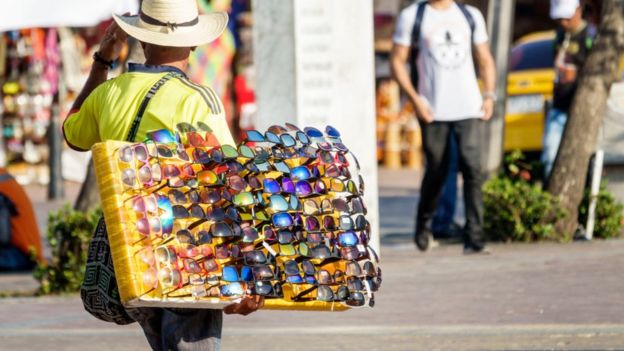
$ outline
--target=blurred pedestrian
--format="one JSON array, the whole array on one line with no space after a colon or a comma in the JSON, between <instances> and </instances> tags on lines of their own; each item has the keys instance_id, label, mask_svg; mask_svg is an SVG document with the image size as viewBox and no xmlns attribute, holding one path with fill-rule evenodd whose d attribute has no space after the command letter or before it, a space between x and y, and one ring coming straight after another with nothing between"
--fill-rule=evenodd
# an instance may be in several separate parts
<instances>
[{"instance_id":1,"label":"blurred pedestrian","mask_svg":"<svg viewBox=\"0 0 624 351\"><path fill-rule=\"evenodd\" d=\"M43 261L43 254L40 234L36 218L31 201L23 188L4 168L0 168L0 271L23 271L32 270L38 261Z\"/></svg>"},{"instance_id":2,"label":"blurred pedestrian","mask_svg":"<svg viewBox=\"0 0 624 351\"><path fill-rule=\"evenodd\" d=\"M71 147L80 151L89 150L95 143L107 140L144 140L147 131L164 128L175 130L177 124L184 122L192 124L200 120L210 126L221 144L234 145L233 140L226 123L223 105L213 90L190 81L185 72L188 68L190 52L196 47L216 40L227 25L227 14L217 12L199 15L196 0L142 0L139 16L114 16L115 22L108 28L94 59L88 80L75 102L70 115L65 121L63 129L66 140ZM141 326L151 347L156 350L219 350L222 326L222 310L212 309L137 308L126 310ZM140 41L146 59L145 64L130 64L128 72L107 81L107 75L129 35ZM228 313L248 314L263 306L262 297L245 297L240 303L227 306L224 311Z\"/></svg>"},{"instance_id":3,"label":"blurred pedestrian","mask_svg":"<svg viewBox=\"0 0 624 351\"><path fill-rule=\"evenodd\" d=\"M485 252L482 235L483 205L481 188L484 180L484 173L481 163L483 121L491 119L495 98L495 71L494 62L488 46L488 37L483 16L476 8L451 0L430 0L412 4L401 11L397 22L391 58L391 65L395 78L414 106L421 126L426 163L426 168L421 187L421 197L418 209L414 239L418 248L423 251L428 249L432 240L431 222L443 184L449 171L449 138L455 138L458 146L459 166L464 182L464 199L466 211L466 224L464 230L464 254ZM480 92L474 67L473 52L485 90ZM411 67L410 71L405 67L408 61Z\"/></svg>"},{"instance_id":4,"label":"blurred pedestrian","mask_svg":"<svg viewBox=\"0 0 624 351\"><path fill-rule=\"evenodd\" d=\"M548 181L559 147L570 109L577 87L577 77L593 45L593 41L597 31L595 27L584 20L579 0L551 0L550 15L552 19L556 20L559 26L557 30L554 49L555 53L555 78L552 105L546 116L541 159L544 167L544 179Z\"/></svg>"}]
</instances>

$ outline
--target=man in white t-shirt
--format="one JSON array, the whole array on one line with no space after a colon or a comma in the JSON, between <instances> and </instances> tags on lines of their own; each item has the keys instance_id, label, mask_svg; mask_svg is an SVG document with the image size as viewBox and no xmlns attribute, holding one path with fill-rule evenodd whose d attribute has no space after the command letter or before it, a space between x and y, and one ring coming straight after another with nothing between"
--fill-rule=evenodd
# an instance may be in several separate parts
<instances>
[{"instance_id":1,"label":"man in white t-shirt","mask_svg":"<svg viewBox=\"0 0 624 351\"><path fill-rule=\"evenodd\" d=\"M456 138L459 154L460 169L464 182L464 197L466 212L466 225L464 231L464 253L484 252L483 233L483 205L481 188L485 177L481 164L482 122L491 118L495 99L495 71L494 62L488 46L488 37L483 16L477 9L449 0L430 0L421 4L415 3L407 7L400 13L393 38L394 43L391 56L391 66L395 78L414 106L422 130L423 146L426 158L426 169L421 188L421 196L416 220L415 243L422 252L428 249L432 240L430 225L442 187L449 169L449 151L447 146L449 138ZM412 59L416 59L418 77L411 76L406 66ZM480 91L474 67L473 54L483 83L483 93Z\"/></svg>"}]
</instances>

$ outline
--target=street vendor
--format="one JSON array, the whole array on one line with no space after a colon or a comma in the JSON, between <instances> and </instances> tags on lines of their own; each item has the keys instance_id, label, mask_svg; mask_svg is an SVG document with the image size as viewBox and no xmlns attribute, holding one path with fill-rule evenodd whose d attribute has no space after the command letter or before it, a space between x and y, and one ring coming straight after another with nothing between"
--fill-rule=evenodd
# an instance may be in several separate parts
<instances>
[{"instance_id":1,"label":"street vendor","mask_svg":"<svg viewBox=\"0 0 624 351\"><path fill-rule=\"evenodd\" d=\"M143 0L139 14L132 16L114 16L115 22L110 25L96 53L88 79L63 126L63 133L69 146L80 151L87 151L96 143L108 140L125 140L136 127L135 140L144 140L148 131L166 128L173 131L178 124L185 122L195 126L198 121L204 122L212 129L222 145L235 145L225 119L223 105L213 90L190 81L185 74L190 53L198 46L206 44L218 38L226 26L229 17L224 13L210 13L199 16L196 0ZM182 309L138 308L127 311L142 327L151 347L156 350L214 350L219 349L222 325L222 310L204 309ZM146 57L145 64L130 63L126 73L107 81L108 71L113 68L128 35L140 41ZM224 313L248 314L263 306L262 297L245 297L240 303L226 307ZM140 108L145 98L158 81L163 81L156 93L150 98L148 108ZM137 125L135 116L142 113L142 117ZM165 76L173 78L163 82Z\"/></svg>"}]
</instances>

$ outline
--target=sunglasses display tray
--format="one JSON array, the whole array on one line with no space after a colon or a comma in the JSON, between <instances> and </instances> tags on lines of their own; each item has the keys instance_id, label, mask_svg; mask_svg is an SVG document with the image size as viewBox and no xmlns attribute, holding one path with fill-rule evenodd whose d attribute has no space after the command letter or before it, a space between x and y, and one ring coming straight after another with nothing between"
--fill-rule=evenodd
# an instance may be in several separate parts
<instances>
[{"instance_id":1,"label":"sunglasses display tray","mask_svg":"<svg viewBox=\"0 0 624 351\"><path fill-rule=\"evenodd\" d=\"M370 230L362 200L363 183L356 187L347 171L330 173L330 167L338 153L328 153L323 167L315 166L314 155L307 155L308 163L299 153L271 156L279 149L308 147L312 142L301 131L297 138L257 133L248 136L251 147L212 146L197 144L198 136L193 134L193 147L183 145L179 135L170 134L170 140L139 143L108 141L97 144L92 149L96 174L121 301L128 307L222 308L252 294L264 296L264 309L289 310L343 311L353 307L374 304L374 293L382 282L376 254L368 245ZM208 158L180 156L191 149L216 150L221 152ZM270 169L244 164L255 163L260 166L265 158ZM259 157L266 142L269 156ZM271 135L278 141L264 140ZM288 183L293 178L293 189ZM344 198L335 194L348 194Z\"/></svg>"}]
</instances>

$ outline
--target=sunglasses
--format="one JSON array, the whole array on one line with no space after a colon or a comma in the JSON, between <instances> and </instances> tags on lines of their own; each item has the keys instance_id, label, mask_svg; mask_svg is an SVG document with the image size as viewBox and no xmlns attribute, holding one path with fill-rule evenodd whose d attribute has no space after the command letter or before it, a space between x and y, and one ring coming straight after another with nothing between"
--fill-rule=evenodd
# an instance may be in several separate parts
<instances>
[{"instance_id":1,"label":"sunglasses","mask_svg":"<svg viewBox=\"0 0 624 351\"><path fill-rule=\"evenodd\" d=\"M332 259L336 259L341 258L340 253L335 250L329 249L331 248L324 244L319 244L311 248L309 257L317 260L321 262Z\"/></svg>"},{"instance_id":2,"label":"sunglasses","mask_svg":"<svg viewBox=\"0 0 624 351\"><path fill-rule=\"evenodd\" d=\"M299 210L301 206L297 197L292 195L287 197L279 194L273 194L268 197L268 201L265 201L267 208L274 212L278 212L295 211Z\"/></svg>"},{"instance_id":3,"label":"sunglasses","mask_svg":"<svg viewBox=\"0 0 624 351\"><path fill-rule=\"evenodd\" d=\"M240 282L238 281L247 282L253 282L254 278L253 273L251 267L247 266L243 266L239 269L234 266L223 266L222 269L222 281L229 282Z\"/></svg>"},{"instance_id":4,"label":"sunglasses","mask_svg":"<svg viewBox=\"0 0 624 351\"><path fill-rule=\"evenodd\" d=\"M253 291L252 289L253 294L260 295L260 296L269 297L282 298L284 297L282 289L282 283L278 282L273 283L269 281L256 281L253 286Z\"/></svg>"},{"instance_id":5,"label":"sunglasses","mask_svg":"<svg viewBox=\"0 0 624 351\"><path fill-rule=\"evenodd\" d=\"M325 178L321 181L323 181L326 187L332 191L341 193L346 192L352 195L360 195L358 188L354 181L350 179L348 180L344 180L336 178Z\"/></svg>"},{"instance_id":6,"label":"sunglasses","mask_svg":"<svg viewBox=\"0 0 624 351\"><path fill-rule=\"evenodd\" d=\"M138 170L131 168L126 168L121 171L121 180L124 187L132 189L139 189L141 185L145 187L150 187L160 182L162 179L161 169L159 164L144 164L146 165L140 166Z\"/></svg>"},{"instance_id":7,"label":"sunglasses","mask_svg":"<svg viewBox=\"0 0 624 351\"><path fill-rule=\"evenodd\" d=\"M175 165L177 164L165 164L160 167L161 169L162 176L164 179L181 178L188 179L196 177L196 172L192 164Z\"/></svg>"},{"instance_id":8,"label":"sunglasses","mask_svg":"<svg viewBox=\"0 0 624 351\"><path fill-rule=\"evenodd\" d=\"M253 207L252 207L250 212L240 212L238 213L242 221L260 223L268 221L270 218L266 211L261 210L257 210Z\"/></svg>"},{"instance_id":9,"label":"sunglasses","mask_svg":"<svg viewBox=\"0 0 624 351\"><path fill-rule=\"evenodd\" d=\"M244 285L239 282L233 282L228 284L222 285L220 287L220 295L223 297L233 297L237 298L242 296L246 294L245 293L246 289Z\"/></svg>"},{"instance_id":10,"label":"sunglasses","mask_svg":"<svg viewBox=\"0 0 624 351\"><path fill-rule=\"evenodd\" d=\"M345 167L335 164L331 164L329 165L325 165L323 172L323 175L327 177L334 178L340 178L351 179L351 174L349 170L349 168Z\"/></svg>"},{"instance_id":11,"label":"sunglasses","mask_svg":"<svg viewBox=\"0 0 624 351\"><path fill-rule=\"evenodd\" d=\"M253 251L244 252L243 255L243 263L248 266L263 265L269 263L269 259L268 261L266 254L263 251L259 250L251 250Z\"/></svg>"},{"instance_id":12,"label":"sunglasses","mask_svg":"<svg viewBox=\"0 0 624 351\"><path fill-rule=\"evenodd\" d=\"M302 206L302 211L304 215L315 215L333 213L334 211L334 207L330 199L326 198L320 201L314 198L308 198L303 201Z\"/></svg>"},{"instance_id":13,"label":"sunglasses","mask_svg":"<svg viewBox=\"0 0 624 351\"><path fill-rule=\"evenodd\" d=\"M158 199L156 195L152 194L148 195L143 195L145 196L137 195L125 201L131 201L131 207L133 211L140 213L144 213L157 214L158 212Z\"/></svg>"},{"instance_id":14,"label":"sunglasses","mask_svg":"<svg viewBox=\"0 0 624 351\"><path fill-rule=\"evenodd\" d=\"M182 144L156 144L156 153L161 163L169 161L178 162L190 162L190 158L189 156L182 146Z\"/></svg>"},{"instance_id":15,"label":"sunglasses","mask_svg":"<svg viewBox=\"0 0 624 351\"><path fill-rule=\"evenodd\" d=\"M288 228L294 226L301 225L301 218L298 213L291 214L287 212L279 212L271 215L271 221L273 225L277 228Z\"/></svg>"},{"instance_id":16,"label":"sunglasses","mask_svg":"<svg viewBox=\"0 0 624 351\"><path fill-rule=\"evenodd\" d=\"M317 271L316 276L319 285L324 285L339 284L344 283L345 279L345 273L341 270L336 270L333 274L328 271L329 270L321 269Z\"/></svg>"},{"instance_id":17,"label":"sunglasses","mask_svg":"<svg viewBox=\"0 0 624 351\"><path fill-rule=\"evenodd\" d=\"M222 244L224 245L218 245L214 247L215 258L221 260L229 259L231 258L238 259L240 256L240 249L238 246L234 245L231 246L227 244Z\"/></svg>"},{"instance_id":18,"label":"sunglasses","mask_svg":"<svg viewBox=\"0 0 624 351\"><path fill-rule=\"evenodd\" d=\"M203 170L197 173L197 181L199 185L204 186L212 187L213 186L221 186L224 184L222 178L219 176L214 172L210 170Z\"/></svg>"},{"instance_id":19,"label":"sunglasses","mask_svg":"<svg viewBox=\"0 0 624 351\"><path fill-rule=\"evenodd\" d=\"M343 167L348 167L349 163L344 153L340 152L334 152L332 155L332 152L327 150L322 149L317 152L317 158L318 162L322 165L330 165L334 164Z\"/></svg>"},{"instance_id":20,"label":"sunglasses","mask_svg":"<svg viewBox=\"0 0 624 351\"><path fill-rule=\"evenodd\" d=\"M142 282L144 287L144 291L155 289L158 285L157 268L156 270L155 264L154 249L150 246L146 246L136 252L134 256L139 256L141 262L148 266L142 273Z\"/></svg>"},{"instance_id":21,"label":"sunglasses","mask_svg":"<svg viewBox=\"0 0 624 351\"><path fill-rule=\"evenodd\" d=\"M243 159L252 160L256 158L256 152L250 147L246 145L242 144L238 146L238 151L239 157Z\"/></svg>"},{"instance_id":22,"label":"sunglasses","mask_svg":"<svg viewBox=\"0 0 624 351\"><path fill-rule=\"evenodd\" d=\"M188 149L190 152L191 157L194 163L201 164L209 164L213 161L209 153L205 149L196 147L193 147Z\"/></svg>"},{"instance_id":23,"label":"sunglasses","mask_svg":"<svg viewBox=\"0 0 624 351\"><path fill-rule=\"evenodd\" d=\"M241 243L253 243L257 240L259 239L259 234L257 230L254 226L247 222L241 224L242 236Z\"/></svg>"},{"instance_id":24,"label":"sunglasses","mask_svg":"<svg viewBox=\"0 0 624 351\"><path fill-rule=\"evenodd\" d=\"M305 229L308 233L318 233L336 230L337 228L335 220L333 216L329 215L324 215L326 216L322 216L320 222L318 217L314 216L309 216L303 217L303 225Z\"/></svg>"},{"instance_id":25,"label":"sunglasses","mask_svg":"<svg viewBox=\"0 0 624 351\"><path fill-rule=\"evenodd\" d=\"M357 196L358 197L352 197L351 199L337 198L331 200L333 206L337 211L346 213L351 214L360 214L367 215L367 209L361 197Z\"/></svg>"},{"instance_id":26,"label":"sunglasses","mask_svg":"<svg viewBox=\"0 0 624 351\"><path fill-rule=\"evenodd\" d=\"M182 279L182 275L179 269L177 269L170 267L164 267L158 270L158 280L162 287L166 289L167 288L180 288L183 286Z\"/></svg>"},{"instance_id":27,"label":"sunglasses","mask_svg":"<svg viewBox=\"0 0 624 351\"><path fill-rule=\"evenodd\" d=\"M327 188L324 182L320 180L315 181L311 183L307 180L300 180L295 183L295 194L299 197L306 197L314 195L323 195L327 193Z\"/></svg>"},{"instance_id":28,"label":"sunglasses","mask_svg":"<svg viewBox=\"0 0 624 351\"><path fill-rule=\"evenodd\" d=\"M194 147L202 147L207 148L217 147L221 146L216 136L211 132L204 132L202 133L194 131L190 131L182 135L186 138L186 144L190 145Z\"/></svg>"},{"instance_id":29,"label":"sunglasses","mask_svg":"<svg viewBox=\"0 0 624 351\"><path fill-rule=\"evenodd\" d=\"M300 268L298 263L294 260L289 260L284 263L284 271L286 279L285 280L286 282L294 284L301 284L306 283L305 275L300 274L303 273L302 269Z\"/></svg>"},{"instance_id":30,"label":"sunglasses","mask_svg":"<svg viewBox=\"0 0 624 351\"><path fill-rule=\"evenodd\" d=\"M296 189L295 184L290 177L282 177L281 182L279 182L272 178L265 178L263 181L263 189L265 193L274 194L282 192L289 194L296 194Z\"/></svg>"},{"instance_id":31,"label":"sunglasses","mask_svg":"<svg viewBox=\"0 0 624 351\"><path fill-rule=\"evenodd\" d=\"M298 243L294 243L280 244L278 245L279 251L279 256L290 257L296 256L305 257L310 257L310 249L308 245L304 242L300 242Z\"/></svg>"},{"instance_id":32,"label":"sunglasses","mask_svg":"<svg viewBox=\"0 0 624 351\"><path fill-rule=\"evenodd\" d=\"M199 204L195 203L187 208L183 205L172 205L173 217L176 219L206 219L207 215L203 208Z\"/></svg>"},{"instance_id":33,"label":"sunglasses","mask_svg":"<svg viewBox=\"0 0 624 351\"><path fill-rule=\"evenodd\" d=\"M156 143L169 144L176 144L180 143L180 139L178 134L173 134L170 130L166 129L162 129L158 130L152 131L146 133L146 139L152 141Z\"/></svg>"},{"instance_id":34,"label":"sunglasses","mask_svg":"<svg viewBox=\"0 0 624 351\"><path fill-rule=\"evenodd\" d=\"M346 286L339 286L335 293L330 286L326 285L319 285L317 289L316 299L319 301L328 302L341 302L348 301L350 295L348 290Z\"/></svg>"},{"instance_id":35,"label":"sunglasses","mask_svg":"<svg viewBox=\"0 0 624 351\"><path fill-rule=\"evenodd\" d=\"M210 231L210 234L215 238L222 238L243 237L243 231L240 225L235 222L229 223L223 221L219 221L212 224Z\"/></svg>"},{"instance_id":36,"label":"sunglasses","mask_svg":"<svg viewBox=\"0 0 624 351\"><path fill-rule=\"evenodd\" d=\"M245 136L244 141L246 142L261 143L268 143L280 145L283 145L282 139L275 133L269 130L263 134L256 130L250 130L245 132Z\"/></svg>"},{"instance_id":37,"label":"sunglasses","mask_svg":"<svg viewBox=\"0 0 624 351\"><path fill-rule=\"evenodd\" d=\"M355 216L355 220L349 215L344 215L340 216L339 221L339 226L341 230L349 231L354 230L364 230L370 227L369 223L363 215L359 214Z\"/></svg>"},{"instance_id":38,"label":"sunglasses","mask_svg":"<svg viewBox=\"0 0 624 351\"><path fill-rule=\"evenodd\" d=\"M141 143L141 144L128 145L122 147L117 150L118 156L119 161L130 164L136 160L143 164L148 163L150 154L146 145Z\"/></svg>"}]
</instances>

